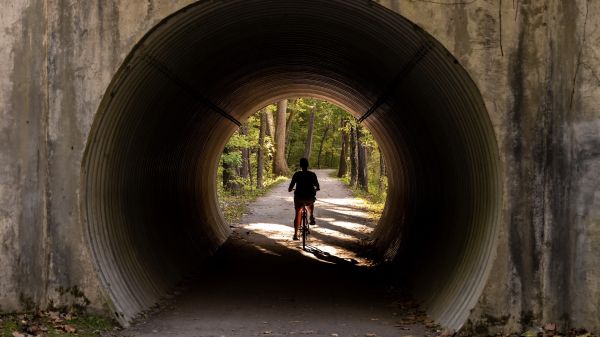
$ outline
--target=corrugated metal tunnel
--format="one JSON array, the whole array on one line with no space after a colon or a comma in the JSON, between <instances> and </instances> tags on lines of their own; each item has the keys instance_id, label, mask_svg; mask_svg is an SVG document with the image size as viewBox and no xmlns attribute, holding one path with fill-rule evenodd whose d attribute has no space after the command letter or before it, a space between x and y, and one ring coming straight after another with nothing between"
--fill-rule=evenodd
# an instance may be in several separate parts
<instances>
[{"instance_id":1,"label":"corrugated metal tunnel","mask_svg":"<svg viewBox=\"0 0 600 337\"><path fill-rule=\"evenodd\" d=\"M82 207L88 242L100 277L117 316L123 324L154 304L228 237L229 230L219 211L216 192L216 168L223 147L240 122L266 104L287 97L311 96L329 100L352 112L373 133L387 159L389 171L388 201L374 238L377 249L413 277L416 293L432 316L447 327L461 327L481 293L494 257L501 196L495 135L478 89L458 62L437 41L408 20L370 1L325 0L265 0L200 1L163 20L135 47L113 79L100 106L89 137L83 167Z\"/></svg>"}]
</instances>

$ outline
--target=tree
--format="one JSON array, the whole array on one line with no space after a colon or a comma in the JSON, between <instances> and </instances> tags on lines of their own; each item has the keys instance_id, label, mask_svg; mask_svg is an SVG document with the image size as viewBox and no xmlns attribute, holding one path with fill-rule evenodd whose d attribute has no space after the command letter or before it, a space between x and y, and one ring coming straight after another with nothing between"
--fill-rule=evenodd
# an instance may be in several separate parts
<instances>
[{"instance_id":1,"label":"tree","mask_svg":"<svg viewBox=\"0 0 600 337\"><path fill-rule=\"evenodd\" d=\"M380 160L379 166L380 170L379 175L379 184L378 189L380 194L384 193L385 186L384 182L384 178L386 174L386 169L383 152L382 154L381 149L382 148L379 148Z\"/></svg>"},{"instance_id":2,"label":"tree","mask_svg":"<svg viewBox=\"0 0 600 337\"><path fill-rule=\"evenodd\" d=\"M286 153L286 162L290 163L289 162L289 160L291 152L291 145L292 139L290 131L292 127L295 114L296 114L296 108L291 108L290 110L290 105L288 105L289 116L287 117L286 128L286 135L285 133L286 141L286 147L285 145ZM293 101L292 106L296 107L298 102L302 99L300 98Z\"/></svg>"},{"instance_id":3,"label":"tree","mask_svg":"<svg viewBox=\"0 0 600 337\"><path fill-rule=\"evenodd\" d=\"M284 176L289 174L289 169L286 160L285 156L286 134L286 119L287 103L287 99L283 99L277 103L277 116L274 141L275 141L275 156L273 162L273 173L276 175L282 175Z\"/></svg>"},{"instance_id":4,"label":"tree","mask_svg":"<svg viewBox=\"0 0 600 337\"><path fill-rule=\"evenodd\" d=\"M236 179L237 175L237 169L241 162L241 157L239 152L234 151L234 147L229 144L227 144L223 150L222 161L223 172L222 179L224 189L234 194L238 194L241 190L241 186Z\"/></svg>"},{"instance_id":5,"label":"tree","mask_svg":"<svg viewBox=\"0 0 600 337\"><path fill-rule=\"evenodd\" d=\"M266 107L265 112L267 119L267 127L266 134L273 139L275 138L275 123L273 115L271 111L267 108Z\"/></svg>"},{"instance_id":6,"label":"tree","mask_svg":"<svg viewBox=\"0 0 600 337\"><path fill-rule=\"evenodd\" d=\"M250 175L250 148L247 146L242 146L240 150L241 152L241 158L240 177L242 178L249 179ZM247 139L248 133L248 124L246 123L239 128L239 134Z\"/></svg>"},{"instance_id":7,"label":"tree","mask_svg":"<svg viewBox=\"0 0 600 337\"><path fill-rule=\"evenodd\" d=\"M358 154L358 173L357 178L358 186L366 192L368 192L368 164L367 149L363 139L364 137L361 125L357 125L356 139Z\"/></svg>"},{"instance_id":8,"label":"tree","mask_svg":"<svg viewBox=\"0 0 600 337\"><path fill-rule=\"evenodd\" d=\"M337 177L340 178L347 174L347 165L346 160L348 149L348 140L347 123L347 119L341 118L341 126L340 130L341 136L340 157L338 170Z\"/></svg>"},{"instance_id":9,"label":"tree","mask_svg":"<svg viewBox=\"0 0 600 337\"><path fill-rule=\"evenodd\" d=\"M323 133L319 147L317 159L317 168L322 168L320 167L321 161L321 155L323 147L323 145L326 139L327 135L328 132L330 128L330 124L327 124L324 129Z\"/></svg>"},{"instance_id":10,"label":"tree","mask_svg":"<svg viewBox=\"0 0 600 337\"><path fill-rule=\"evenodd\" d=\"M264 170L265 145L265 137L267 126L267 116L265 110L267 109L262 109L264 110L259 111L260 120L259 127L258 149L257 152L257 171L256 180L257 186L256 184L257 189L263 188L264 184L263 172Z\"/></svg>"},{"instance_id":11,"label":"tree","mask_svg":"<svg viewBox=\"0 0 600 337\"><path fill-rule=\"evenodd\" d=\"M314 126L316 110L316 105L311 108L311 110L307 129L307 137L305 143L304 153L303 157L308 159L309 161L310 159L312 145L312 142L314 130Z\"/></svg>"},{"instance_id":12,"label":"tree","mask_svg":"<svg viewBox=\"0 0 600 337\"><path fill-rule=\"evenodd\" d=\"M350 165L351 169L350 186L356 186L357 182L358 174L358 153L357 130L357 125L352 125L350 129Z\"/></svg>"}]
</instances>

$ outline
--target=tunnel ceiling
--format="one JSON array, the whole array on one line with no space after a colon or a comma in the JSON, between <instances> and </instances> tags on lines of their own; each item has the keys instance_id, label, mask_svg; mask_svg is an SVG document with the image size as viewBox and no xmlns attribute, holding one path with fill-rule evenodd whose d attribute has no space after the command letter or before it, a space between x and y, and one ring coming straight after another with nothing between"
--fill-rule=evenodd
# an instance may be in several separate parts
<instances>
[{"instance_id":1,"label":"tunnel ceiling","mask_svg":"<svg viewBox=\"0 0 600 337\"><path fill-rule=\"evenodd\" d=\"M116 316L124 324L153 305L198 264L198 257L212 254L230 233L220 213L216 193L216 168L223 146L242 120L269 102L292 96L312 96L332 101L353 113L374 135L387 159L389 171L388 201L374 238L377 250L414 279L415 292L435 320L448 327L459 328L482 292L495 250L500 194L497 169L497 150L493 131L479 92L467 73L439 43L410 21L370 1L326 0L264 0L200 1L164 19L137 44L114 77L102 101L90 134L82 169L83 183L82 207L90 250Z\"/></svg>"}]
</instances>

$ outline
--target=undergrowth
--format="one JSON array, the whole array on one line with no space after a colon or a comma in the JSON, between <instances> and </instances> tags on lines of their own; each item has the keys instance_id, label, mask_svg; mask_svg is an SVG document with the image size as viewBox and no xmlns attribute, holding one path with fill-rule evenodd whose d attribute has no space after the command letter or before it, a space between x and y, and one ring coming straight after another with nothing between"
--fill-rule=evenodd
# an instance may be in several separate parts
<instances>
[{"instance_id":1,"label":"undergrowth","mask_svg":"<svg viewBox=\"0 0 600 337\"><path fill-rule=\"evenodd\" d=\"M362 207L368 214L371 221L377 222L381 216L384 208L387 197L387 181L383 191L379 191L378 183L374 181L369 181L369 193L358 187L350 185L350 177L347 175L341 178L337 178L337 172L333 171L331 173L331 177L339 179L351 190L354 197L363 201Z\"/></svg>"}]
</instances>

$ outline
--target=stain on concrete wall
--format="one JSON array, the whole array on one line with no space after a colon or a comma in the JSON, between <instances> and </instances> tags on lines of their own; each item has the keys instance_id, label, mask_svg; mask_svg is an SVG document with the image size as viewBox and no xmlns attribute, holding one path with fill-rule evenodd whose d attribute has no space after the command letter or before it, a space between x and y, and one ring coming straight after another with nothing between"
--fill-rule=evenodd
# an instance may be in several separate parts
<instances>
[{"instance_id":1,"label":"stain on concrete wall","mask_svg":"<svg viewBox=\"0 0 600 337\"><path fill-rule=\"evenodd\" d=\"M0 269L2 273L0 280L0 303L6 307L27 305L44 300L45 290L44 286L47 268L45 238L45 219L46 177L45 144L46 103L47 97L45 82L45 39L44 2L16 3L3 14L1 42L6 45L1 54L2 73L3 77L1 86L0 103L2 114L0 125L1 148L0 153L1 172L0 177Z\"/></svg>"}]
</instances>

